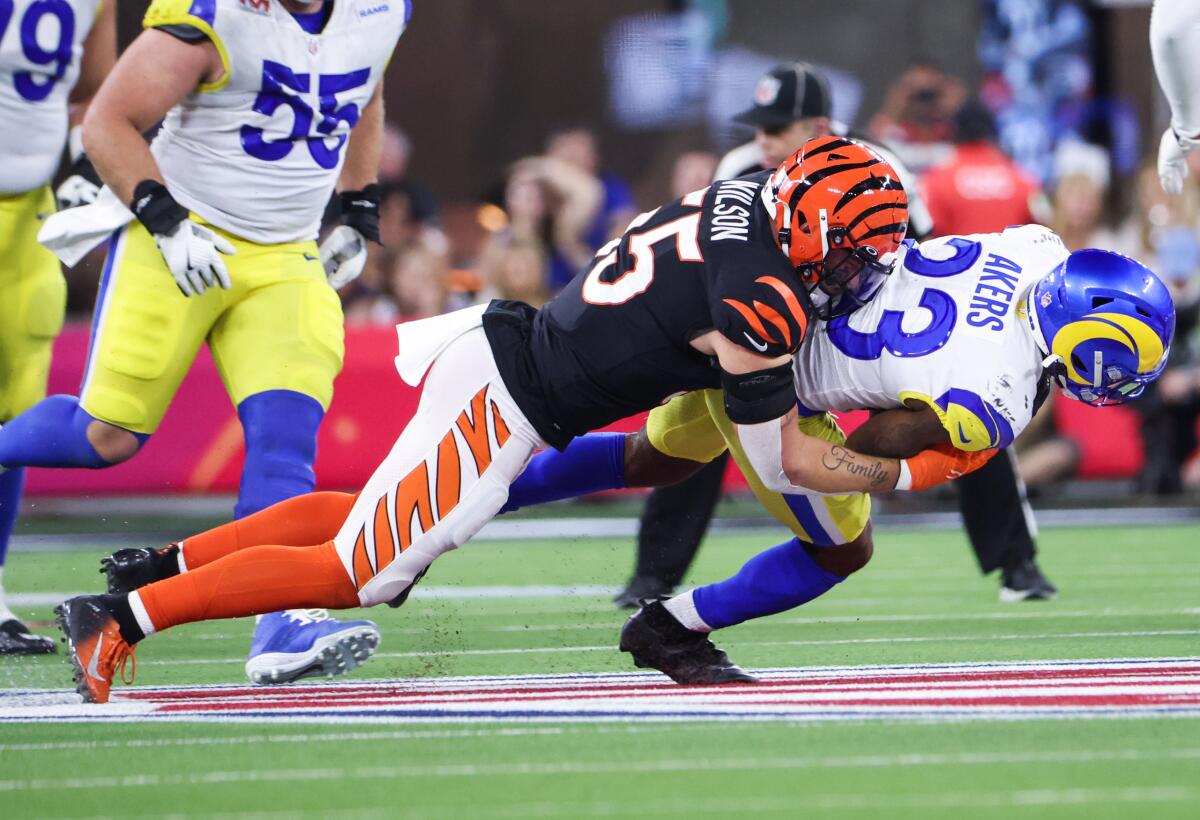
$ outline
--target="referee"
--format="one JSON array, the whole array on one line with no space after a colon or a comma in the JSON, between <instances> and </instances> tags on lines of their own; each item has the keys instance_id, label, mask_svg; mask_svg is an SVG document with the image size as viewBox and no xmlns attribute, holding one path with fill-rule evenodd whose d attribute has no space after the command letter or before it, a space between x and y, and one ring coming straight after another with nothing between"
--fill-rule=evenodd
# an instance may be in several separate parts
<instances>
[{"instance_id":1,"label":"referee","mask_svg":"<svg viewBox=\"0 0 1200 820\"><path fill-rule=\"evenodd\" d=\"M732 150L718 163L714 182L775 167L810 138L834 133L867 142L896 169L909 197L909 235L920 240L933 234L934 223L912 176L892 152L866 140L831 118L832 104L829 82L819 70L804 61L778 65L758 81L752 107L734 117L737 122L756 128L755 139ZM1001 569L1001 601L1054 599L1057 591L1036 565L1036 523L1015 467L1015 456L1007 449L982 468L954 481L966 530L983 574ZM717 503L728 458L727 452L678 484L651 490L641 515L634 575L614 600L622 608L635 608L641 600L669 594L680 584L703 539ZM988 232L995 227L976 227L951 233Z\"/></svg>"}]
</instances>

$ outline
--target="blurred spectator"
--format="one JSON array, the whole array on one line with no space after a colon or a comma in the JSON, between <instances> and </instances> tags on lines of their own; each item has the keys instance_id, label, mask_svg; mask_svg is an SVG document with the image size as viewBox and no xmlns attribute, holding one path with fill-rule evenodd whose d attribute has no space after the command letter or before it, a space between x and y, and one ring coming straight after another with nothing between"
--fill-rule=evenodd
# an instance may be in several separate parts
<instances>
[{"instance_id":1,"label":"blurred spectator","mask_svg":"<svg viewBox=\"0 0 1200 820\"><path fill-rule=\"evenodd\" d=\"M447 305L446 281L448 273L445 255L436 251L417 241L410 241L391 254L392 263L385 276L384 285L379 292L361 297L345 308L347 322L393 323L400 320L428 317L444 312Z\"/></svg>"},{"instance_id":2,"label":"blurred spectator","mask_svg":"<svg viewBox=\"0 0 1200 820\"><path fill-rule=\"evenodd\" d=\"M996 232L1010 226L1045 221L1048 215L1038 183L998 148L994 121L985 107L977 101L969 101L955 115L953 121L954 148L946 161L927 171L922 178L923 192L933 220L934 230L938 235Z\"/></svg>"},{"instance_id":3,"label":"blurred spectator","mask_svg":"<svg viewBox=\"0 0 1200 820\"><path fill-rule=\"evenodd\" d=\"M540 156L525 158L514 164L504 187L502 211L485 207L481 212L493 232L481 257L495 259L500 251L511 245L535 244L541 250L544 289L552 294L564 285L591 260L598 245L592 245L586 235L603 201L604 188L598 179L575 164L556 157ZM500 268L490 264L490 270L496 273ZM486 282L489 287L496 288L498 283Z\"/></svg>"},{"instance_id":4,"label":"blurred spectator","mask_svg":"<svg viewBox=\"0 0 1200 820\"><path fill-rule=\"evenodd\" d=\"M488 248L480 264L483 281L489 286L486 295L490 298L499 298L523 301L537 307L548 301L551 295L544 274L546 262L544 252L540 243L524 240L515 240L504 243L498 243Z\"/></svg>"},{"instance_id":5,"label":"blurred spectator","mask_svg":"<svg viewBox=\"0 0 1200 820\"><path fill-rule=\"evenodd\" d=\"M890 145L906 165L919 172L943 160L948 152L948 144L951 137L953 114L964 104L967 94L964 84L930 63L917 63L900 75L888 90L882 108L870 121L868 131L872 138Z\"/></svg>"},{"instance_id":6,"label":"blurred spectator","mask_svg":"<svg viewBox=\"0 0 1200 820\"><path fill-rule=\"evenodd\" d=\"M545 156L561 160L598 179L603 188L603 197L599 208L592 221L584 230L582 237L592 252L610 239L620 235L637 211L629 185L619 176L603 170L596 137L592 131L582 127L570 127L554 132L546 142ZM578 271L572 270L568 280Z\"/></svg>"},{"instance_id":7,"label":"blurred spectator","mask_svg":"<svg viewBox=\"0 0 1200 820\"><path fill-rule=\"evenodd\" d=\"M691 192L705 188L713 181L718 160L715 154L707 151L688 151L677 157L672 170L670 195L672 199L680 198Z\"/></svg>"},{"instance_id":8,"label":"blurred spectator","mask_svg":"<svg viewBox=\"0 0 1200 820\"><path fill-rule=\"evenodd\" d=\"M1117 241L1111 232L1103 227L1102 220L1110 179L1108 152L1097 146L1073 141L1060 143L1056 152L1055 167L1056 182L1053 189L1051 226L1071 251L1095 246L1112 250Z\"/></svg>"}]
</instances>

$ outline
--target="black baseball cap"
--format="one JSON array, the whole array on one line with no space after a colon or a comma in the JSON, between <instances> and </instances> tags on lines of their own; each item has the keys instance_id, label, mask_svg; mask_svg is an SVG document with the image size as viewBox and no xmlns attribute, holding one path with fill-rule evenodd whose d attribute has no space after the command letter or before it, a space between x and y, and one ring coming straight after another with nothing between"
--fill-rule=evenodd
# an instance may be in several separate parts
<instances>
[{"instance_id":1,"label":"black baseball cap","mask_svg":"<svg viewBox=\"0 0 1200 820\"><path fill-rule=\"evenodd\" d=\"M804 62L797 62L777 66L759 80L754 93L754 107L733 116L734 121L754 127L779 128L801 119L831 116L832 104L830 88L827 78L812 65Z\"/></svg>"}]
</instances>

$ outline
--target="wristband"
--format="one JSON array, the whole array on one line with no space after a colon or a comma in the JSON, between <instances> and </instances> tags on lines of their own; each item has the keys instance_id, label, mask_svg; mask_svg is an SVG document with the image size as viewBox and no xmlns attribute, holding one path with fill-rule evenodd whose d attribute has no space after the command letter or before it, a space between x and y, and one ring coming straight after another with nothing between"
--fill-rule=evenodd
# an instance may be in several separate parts
<instances>
[{"instance_id":1,"label":"wristband","mask_svg":"<svg viewBox=\"0 0 1200 820\"><path fill-rule=\"evenodd\" d=\"M136 217L152 235L171 235L179 224L188 218L188 211L175 200L163 184L155 180L147 179L138 183L134 190L133 200L130 208Z\"/></svg>"},{"instance_id":2,"label":"wristband","mask_svg":"<svg viewBox=\"0 0 1200 820\"><path fill-rule=\"evenodd\" d=\"M357 191L344 191L338 196L342 223L358 231L368 240L380 243L379 215L381 196L381 187L375 182Z\"/></svg>"},{"instance_id":3,"label":"wristband","mask_svg":"<svg viewBox=\"0 0 1200 820\"><path fill-rule=\"evenodd\" d=\"M894 490L899 491L908 491L912 489L912 475L906 458L899 461L899 475Z\"/></svg>"}]
</instances>

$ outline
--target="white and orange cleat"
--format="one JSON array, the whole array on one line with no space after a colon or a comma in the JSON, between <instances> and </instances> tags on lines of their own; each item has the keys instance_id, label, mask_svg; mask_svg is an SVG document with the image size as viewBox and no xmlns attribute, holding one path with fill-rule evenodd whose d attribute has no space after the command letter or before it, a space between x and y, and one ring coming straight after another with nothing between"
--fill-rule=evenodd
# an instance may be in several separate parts
<instances>
[{"instance_id":1,"label":"white and orange cleat","mask_svg":"<svg viewBox=\"0 0 1200 820\"><path fill-rule=\"evenodd\" d=\"M85 703L108 703L111 685L118 670L126 684L132 684L136 666L133 649L122 637L117 622L105 606L100 595L72 597L55 608L58 624L66 638L77 690ZM133 667L125 678L126 662L134 658Z\"/></svg>"}]
</instances>

